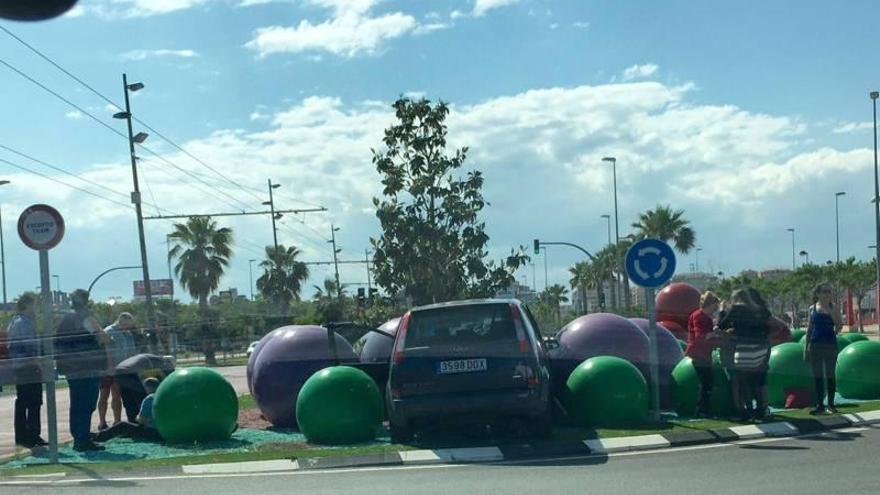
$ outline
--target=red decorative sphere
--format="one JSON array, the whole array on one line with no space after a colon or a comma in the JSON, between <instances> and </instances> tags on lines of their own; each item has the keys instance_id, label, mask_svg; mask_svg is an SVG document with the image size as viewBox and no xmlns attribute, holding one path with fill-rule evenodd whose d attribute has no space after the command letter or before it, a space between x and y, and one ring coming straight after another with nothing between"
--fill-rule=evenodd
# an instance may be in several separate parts
<instances>
[{"instance_id":1,"label":"red decorative sphere","mask_svg":"<svg viewBox=\"0 0 880 495\"><path fill-rule=\"evenodd\" d=\"M686 330L689 316L695 310L699 308L700 298L701 294L696 288L689 284L678 282L669 285L664 288L656 295L655 302L656 321L669 321L677 323ZM671 331L678 336L674 330L666 327Z\"/></svg>"}]
</instances>

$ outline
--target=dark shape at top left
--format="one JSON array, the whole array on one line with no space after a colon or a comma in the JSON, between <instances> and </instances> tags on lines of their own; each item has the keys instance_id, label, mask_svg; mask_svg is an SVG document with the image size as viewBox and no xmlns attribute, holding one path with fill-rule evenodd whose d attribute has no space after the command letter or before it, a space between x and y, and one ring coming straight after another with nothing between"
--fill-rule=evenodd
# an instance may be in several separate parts
<instances>
[{"instance_id":1,"label":"dark shape at top left","mask_svg":"<svg viewBox=\"0 0 880 495\"><path fill-rule=\"evenodd\" d=\"M0 0L0 18L22 21L41 21L51 19L60 16L69 10L76 4L78 0Z\"/></svg>"}]
</instances>

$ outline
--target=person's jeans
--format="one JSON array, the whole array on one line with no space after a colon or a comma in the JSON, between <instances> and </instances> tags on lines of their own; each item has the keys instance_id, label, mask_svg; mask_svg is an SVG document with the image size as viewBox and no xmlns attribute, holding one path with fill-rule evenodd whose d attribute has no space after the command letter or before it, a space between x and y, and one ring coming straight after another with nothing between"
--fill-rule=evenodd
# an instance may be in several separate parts
<instances>
[{"instance_id":1,"label":"person's jeans","mask_svg":"<svg viewBox=\"0 0 880 495\"><path fill-rule=\"evenodd\" d=\"M828 405L833 408L836 391L836 384L835 375L838 352L836 341L832 343L819 342L810 344L810 350L809 359L814 378L817 406L822 407L825 396L825 385L827 380Z\"/></svg>"},{"instance_id":2,"label":"person's jeans","mask_svg":"<svg viewBox=\"0 0 880 495\"><path fill-rule=\"evenodd\" d=\"M43 389L41 383L16 384L16 396L14 408L14 419L15 441L18 444L27 444L33 442L40 436L41 432L40 410L43 403Z\"/></svg>"},{"instance_id":3,"label":"person's jeans","mask_svg":"<svg viewBox=\"0 0 880 495\"><path fill-rule=\"evenodd\" d=\"M96 408L96 404L98 399L100 386L100 377L88 377L90 378L68 379L70 398L70 430L76 444L86 443L90 441L90 434L92 415Z\"/></svg>"},{"instance_id":4,"label":"person's jeans","mask_svg":"<svg viewBox=\"0 0 880 495\"><path fill-rule=\"evenodd\" d=\"M711 362L699 360L694 360L693 363L699 382L699 396L697 404L697 413L707 414L710 409L710 401L713 383L713 372Z\"/></svg>"}]
</instances>

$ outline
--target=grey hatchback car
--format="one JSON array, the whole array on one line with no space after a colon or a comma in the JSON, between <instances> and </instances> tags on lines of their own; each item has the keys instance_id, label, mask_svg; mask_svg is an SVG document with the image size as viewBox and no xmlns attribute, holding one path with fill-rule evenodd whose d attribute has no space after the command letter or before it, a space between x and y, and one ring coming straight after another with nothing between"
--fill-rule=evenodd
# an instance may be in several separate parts
<instances>
[{"instance_id":1,"label":"grey hatchback car","mask_svg":"<svg viewBox=\"0 0 880 495\"><path fill-rule=\"evenodd\" d=\"M406 442L423 426L449 420L524 420L531 431L541 435L549 434L551 426L550 377L547 354L537 324L526 306L516 299L481 299L450 302L414 308L401 319L395 339L387 384L386 397L392 440L396 442Z\"/></svg>"}]
</instances>

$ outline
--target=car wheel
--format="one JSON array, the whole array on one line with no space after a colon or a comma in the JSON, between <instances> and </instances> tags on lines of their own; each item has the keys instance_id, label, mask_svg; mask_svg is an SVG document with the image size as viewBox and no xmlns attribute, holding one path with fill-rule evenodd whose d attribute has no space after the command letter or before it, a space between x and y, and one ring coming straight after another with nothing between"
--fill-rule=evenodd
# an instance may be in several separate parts
<instances>
[{"instance_id":1,"label":"car wheel","mask_svg":"<svg viewBox=\"0 0 880 495\"><path fill-rule=\"evenodd\" d=\"M396 444L403 444L411 442L413 438L413 432L409 428L394 424L390 424L390 431L391 443Z\"/></svg>"}]
</instances>

